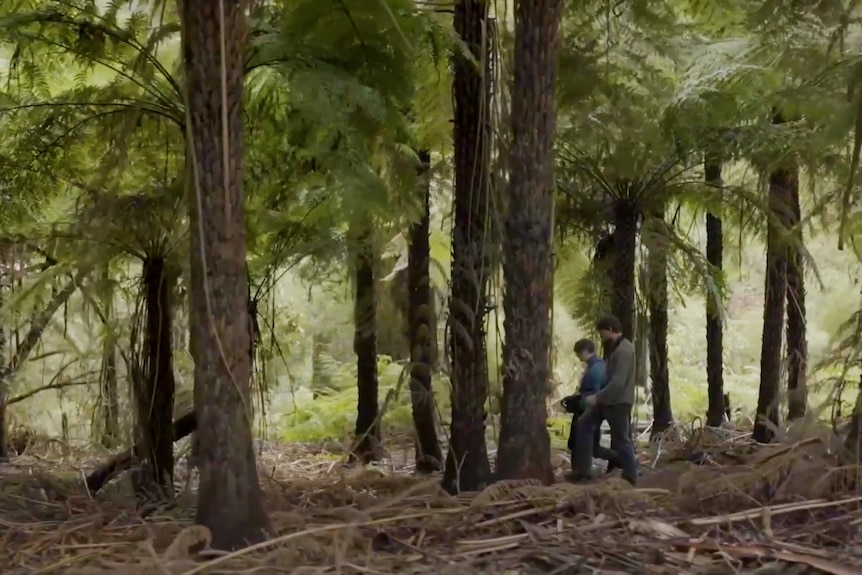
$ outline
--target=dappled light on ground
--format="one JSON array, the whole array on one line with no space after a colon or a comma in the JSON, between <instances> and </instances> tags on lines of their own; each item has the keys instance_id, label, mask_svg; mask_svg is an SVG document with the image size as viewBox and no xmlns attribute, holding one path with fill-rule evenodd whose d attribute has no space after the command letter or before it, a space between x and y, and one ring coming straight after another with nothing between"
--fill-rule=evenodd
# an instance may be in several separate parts
<instances>
[{"instance_id":1,"label":"dappled light on ground","mask_svg":"<svg viewBox=\"0 0 862 575\"><path fill-rule=\"evenodd\" d=\"M858 573L862 563L857 531L862 522L862 496L853 491L857 470L838 467L829 453L828 437L813 436L783 444L756 447L742 434L703 432L670 439L641 453L646 462L641 484L636 490L614 475L581 486L560 481L548 488L528 482L499 482L482 492L453 497L441 492L438 478L419 478L397 463L379 467L347 468L341 457L312 446L265 445L259 457L260 471L275 532L271 541L231 554L200 550L210 537L205 529L194 525L194 483L178 490L177 500L141 517L123 477L93 497L82 488L82 475L70 457L58 462L38 455L21 456L3 468L0 484L0 546L13 551L0 560L1 573L275 573L464 573L467 566L499 573L577 573L582 569L608 572L691 573L753 572L758 565L771 564L780 569L811 569L838 574Z\"/></svg>"}]
</instances>

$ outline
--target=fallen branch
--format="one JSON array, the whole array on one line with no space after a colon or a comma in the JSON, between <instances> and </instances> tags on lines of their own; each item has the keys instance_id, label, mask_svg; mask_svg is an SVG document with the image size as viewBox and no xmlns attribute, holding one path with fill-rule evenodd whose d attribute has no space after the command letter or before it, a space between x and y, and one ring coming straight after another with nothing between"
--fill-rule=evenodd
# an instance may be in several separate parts
<instances>
[{"instance_id":1,"label":"fallen branch","mask_svg":"<svg viewBox=\"0 0 862 575\"><path fill-rule=\"evenodd\" d=\"M685 525L704 526L743 521L760 518L765 513L771 516L799 511L819 509L843 505L862 501L862 496L858 496L834 501L829 501L822 499L798 503L787 503L753 509L732 514L713 517L696 518L684 522Z\"/></svg>"},{"instance_id":2,"label":"fallen branch","mask_svg":"<svg viewBox=\"0 0 862 575\"><path fill-rule=\"evenodd\" d=\"M687 542L677 542L673 545L682 550L699 551L714 553L721 553L738 559L747 558L768 559L782 561L789 563L802 564L833 575L858 575L858 567L853 567L825 559L821 557L788 551L771 549L752 545L722 545L696 540L691 540Z\"/></svg>"},{"instance_id":3,"label":"fallen branch","mask_svg":"<svg viewBox=\"0 0 862 575\"><path fill-rule=\"evenodd\" d=\"M10 399L6 403L7 407L19 402L24 401L40 393L51 390L58 390L70 387L85 385L89 384L89 381L83 380L76 381L54 382L37 388Z\"/></svg>"},{"instance_id":4,"label":"fallen branch","mask_svg":"<svg viewBox=\"0 0 862 575\"><path fill-rule=\"evenodd\" d=\"M132 466L135 460L140 454L140 448L135 447L115 456L103 465L89 474L86 479L86 485L88 492L92 494L98 492L107 482ZM181 440L195 431L197 425L195 413L192 411L173 421L173 434L175 442Z\"/></svg>"}]
</instances>

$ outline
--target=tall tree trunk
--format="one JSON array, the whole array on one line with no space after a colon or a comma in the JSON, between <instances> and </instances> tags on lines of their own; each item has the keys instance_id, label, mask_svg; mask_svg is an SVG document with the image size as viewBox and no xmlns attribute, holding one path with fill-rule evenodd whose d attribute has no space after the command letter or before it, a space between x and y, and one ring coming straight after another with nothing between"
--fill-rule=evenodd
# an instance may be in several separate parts
<instances>
[{"instance_id":1,"label":"tall tree trunk","mask_svg":"<svg viewBox=\"0 0 862 575\"><path fill-rule=\"evenodd\" d=\"M433 294L431 289L430 270L431 255L430 250L430 152L421 149L418 153L421 164L419 176L423 208L422 217L411 227L408 257L408 282L409 298L407 314L408 318L411 370L410 389L413 417L415 429L416 467L419 473L439 472L443 460L441 448L437 437L432 388L432 346L434 342L432 335Z\"/></svg>"},{"instance_id":2,"label":"tall tree trunk","mask_svg":"<svg viewBox=\"0 0 862 575\"><path fill-rule=\"evenodd\" d=\"M141 366L140 374L136 378L136 444L141 447L145 473L135 476L145 481L134 486L137 493L169 497L173 496L173 417L175 386L172 357L172 346L173 290L176 279L163 256L147 257L143 263L144 319L143 348L140 359Z\"/></svg>"},{"instance_id":3,"label":"tall tree trunk","mask_svg":"<svg viewBox=\"0 0 862 575\"><path fill-rule=\"evenodd\" d=\"M610 301L611 313L619 319L622 325L624 337L633 341L634 336L635 314L636 278L635 274L638 226L640 215L636 206L627 201L618 201L613 210L614 218L613 246L611 264L607 269L610 283Z\"/></svg>"},{"instance_id":4,"label":"tall tree trunk","mask_svg":"<svg viewBox=\"0 0 862 575\"><path fill-rule=\"evenodd\" d=\"M792 187L796 185L797 175L795 168L784 166L772 170L769 179L768 199L770 220L767 235L765 292L761 358L760 386L753 437L757 442L770 442L774 435L773 426L779 425L779 394L781 375L781 351L783 335L786 288L787 251L785 234ZM776 114L775 124L784 123L780 116Z\"/></svg>"},{"instance_id":5,"label":"tall tree trunk","mask_svg":"<svg viewBox=\"0 0 862 575\"><path fill-rule=\"evenodd\" d=\"M652 214L653 232L648 248L647 297L649 312L649 341L650 373L652 385L653 420L651 435L654 437L672 427L673 420L669 382L669 366L667 342L668 332L668 281L667 277L668 247L664 208L664 204Z\"/></svg>"},{"instance_id":6,"label":"tall tree trunk","mask_svg":"<svg viewBox=\"0 0 862 575\"><path fill-rule=\"evenodd\" d=\"M486 0L458 0L454 7L454 29L476 60L485 66L479 71L464 55L456 54L454 64L454 161L455 167L454 216L452 238L451 292L449 306L449 340L451 363L451 419L450 442L444 473L444 488L451 492L479 490L490 481L491 473L485 437L485 406L489 390L485 327L487 286L491 272L486 234L489 221L490 195L490 83L488 63L490 46L485 35L488 24L488 5Z\"/></svg>"},{"instance_id":7,"label":"tall tree trunk","mask_svg":"<svg viewBox=\"0 0 862 575\"><path fill-rule=\"evenodd\" d=\"M556 65L563 0L522 0L515 3L514 78L512 92L512 130L511 167L503 237L503 272L506 289L503 300L505 341L503 349L503 396L497 470L499 477L505 479L535 478L548 485L554 480L550 457L550 440L547 428L546 392L550 375L550 351L552 336L550 316L553 294L553 264L552 241L554 213L554 155L553 144L556 125L555 92Z\"/></svg>"},{"instance_id":8,"label":"tall tree trunk","mask_svg":"<svg viewBox=\"0 0 862 575\"><path fill-rule=\"evenodd\" d=\"M270 528L257 473L250 418L250 373L245 219L243 199L243 127L242 123L243 71L247 33L244 5L236 0L201 0L197 2L181 2L184 64L187 84L187 161L191 173L189 194L191 250L191 306L190 331L195 369L194 399L197 424L207 432L199 435L200 477L196 522L210 529L213 549L234 549L265 539Z\"/></svg>"},{"instance_id":9,"label":"tall tree trunk","mask_svg":"<svg viewBox=\"0 0 862 575\"><path fill-rule=\"evenodd\" d=\"M356 440L351 456L363 462L374 461L382 457L379 419L378 390L376 308L376 290L374 274L375 258L373 239L366 228L354 236L353 241L355 254L354 349L357 359L357 387L358 391L356 424L355 428Z\"/></svg>"},{"instance_id":10,"label":"tall tree trunk","mask_svg":"<svg viewBox=\"0 0 862 575\"><path fill-rule=\"evenodd\" d=\"M706 295L706 327L708 406L706 425L716 427L721 425L726 408L724 398L723 375L723 322L720 311L720 304L717 294L710 290ZM723 262L723 243L722 220L717 214L709 212L706 215L706 258L716 276L722 274ZM706 184L719 187L723 185L721 172L722 166L716 158L706 157L704 166Z\"/></svg>"},{"instance_id":11,"label":"tall tree trunk","mask_svg":"<svg viewBox=\"0 0 862 575\"><path fill-rule=\"evenodd\" d=\"M104 336L100 375L101 399L101 432L100 443L107 448L115 448L119 443L120 435L119 412L119 394L117 372L117 361L116 338L113 327L110 323L114 313L114 292L108 268L106 265L102 275L101 297L104 314L103 322Z\"/></svg>"},{"instance_id":12,"label":"tall tree trunk","mask_svg":"<svg viewBox=\"0 0 862 575\"><path fill-rule=\"evenodd\" d=\"M788 223L792 230L792 240L788 246L786 281L787 341L788 371L788 419L804 418L807 407L807 362L808 352L807 347L804 266L802 257L803 239L798 176L791 178L789 194L790 205L789 214L790 219Z\"/></svg>"}]
</instances>

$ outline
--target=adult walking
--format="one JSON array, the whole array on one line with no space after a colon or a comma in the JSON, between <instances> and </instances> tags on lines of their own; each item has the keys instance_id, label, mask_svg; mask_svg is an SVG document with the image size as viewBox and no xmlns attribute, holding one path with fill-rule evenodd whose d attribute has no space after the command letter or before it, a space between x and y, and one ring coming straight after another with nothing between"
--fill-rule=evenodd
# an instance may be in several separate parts
<instances>
[{"instance_id":1,"label":"adult walking","mask_svg":"<svg viewBox=\"0 0 862 575\"><path fill-rule=\"evenodd\" d=\"M607 361L604 386L599 392L586 398L586 412L579 418L575 439L576 444L573 479L578 482L592 479L593 437L596 429L604 419L609 423L611 438L611 450L616 453L616 461L622 470L622 477L634 486L637 482L638 472L633 443L630 431L630 419L635 396L635 366L636 358L634 344L623 336L621 322L614 315L607 315L600 318L596 324L596 328L609 353Z\"/></svg>"},{"instance_id":2,"label":"adult walking","mask_svg":"<svg viewBox=\"0 0 862 575\"><path fill-rule=\"evenodd\" d=\"M563 407L573 415L568 442L568 447L571 454L572 470L574 474L575 466L575 453L577 446L577 431L578 421L583 413L587 410L587 398L599 392L606 383L605 371L606 367L604 360L597 355L595 345L590 339L582 339L575 342L573 350L579 360L585 364L585 370L577 393L562 400ZM593 457L608 461L607 473L618 467L616 453L601 445L601 421L594 427L593 438ZM573 474L568 474L566 478L573 479Z\"/></svg>"}]
</instances>

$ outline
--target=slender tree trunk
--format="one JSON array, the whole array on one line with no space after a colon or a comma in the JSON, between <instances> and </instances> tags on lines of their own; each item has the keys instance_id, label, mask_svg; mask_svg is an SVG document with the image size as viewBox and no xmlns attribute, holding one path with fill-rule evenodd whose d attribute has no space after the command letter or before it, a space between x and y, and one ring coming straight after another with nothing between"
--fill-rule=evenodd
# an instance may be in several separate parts
<instances>
[{"instance_id":1,"label":"slender tree trunk","mask_svg":"<svg viewBox=\"0 0 862 575\"><path fill-rule=\"evenodd\" d=\"M807 347L804 266L802 257L803 239L798 179L798 175L790 180L789 198L790 202L790 219L789 224L792 230L792 241L788 247L786 286L787 338L788 374L788 419L804 418L807 407Z\"/></svg>"},{"instance_id":2,"label":"slender tree trunk","mask_svg":"<svg viewBox=\"0 0 862 575\"><path fill-rule=\"evenodd\" d=\"M90 272L92 268L87 268L78 272L72 280L61 290L55 292L45 308L32 318L29 329L22 340L16 330L15 335L16 344L9 363L0 367L0 447L0 458L8 458L7 447L7 426L6 415L7 403L11 394L12 381L20 368L26 361L40 340L51 320L62 305L66 303L71 296L77 289L79 284Z\"/></svg>"},{"instance_id":3,"label":"slender tree trunk","mask_svg":"<svg viewBox=\"0 0 862 575\"><path fill-rule=\"evenodd\" d=\"M455 165L454 218L452 233L451 295L449 305L449 340L451 363L451 419L450 442L444 473L444 488L451 492L479 490L490 481L491 473L485 437L485 409L489 388L485 330L487 285L491 272L486 234L489 222L490 194L490 91L488 67L490 45L484 35L488 25L488 3L484 0L458 0L455 5L454 18L455 31L481 66L481 72L464 56L457 54L454 63L454 161Z\"/></svg>"},{"instance_id":4,"label":"slender tree trunk","mask_svg":"<svg viewBox=\"0 0 862 575\"><path fill-rule=\"evenodd\" d=\"M857 396L847 435L844 442L844 448L845 452L842 456L842 463L846 465L852 464L857 465L862 461L862 374L860 374L859 388L857 392Z\"/></svg>"},{"instance_id":5,"label":"slender tree trunk","mask_svg":"<svg viewBox=\"0 0 862 575\"><path fill-rule=\"evenodd\" d=\"M550 375L550 350L552 339L550 315L552 305L553 283L552 239L554 214L554 155L553 144L556 125L555 92L556 65L563 0L520 0L515 5L514 79L512 93L512 140L509 189L504 222L503 247L503 272L506 289L503 300L505 341L503 349L503 396L497 470L499 477L505 479L535 478L548 485L554 480L550 457L550 440L547 428L546 392Z\"/></svg>"},{"instance_id":6,"label":"slender tree trunk","mask_svg":"<svg viewBox=\"0 0 862 575\"><path fill-rule=\"evenodd\" d=\"M323 358L330 341L326 334L322 333L314 333L312 336L312 380L311 385L314 400L334 389L332 382L332 376L329 371L327 362Z\"/></svg>"},{"instance_id":7,"label":"slender tree trunk","mask_svg":"<svg viewBox=\"0 0 862 575\"><path fill-rule=\"evenodd\" d=\"M379 257L375 263L375 278L381 278L388 275L388 281L376 279L377 299L377 354L389 356L393 362L404 362L410 358L409 334L409 273L406 268L395 271L394 269L387 270Z\"/></svg>"},{"instance_id":8,"label":"slender tree trunk","mask_svg":"<svg viewBox=\"0 0 862 575\"><path fill-rule=\"evenodd\" d=\"M164 257L147 257L143 262L144 322L142 361L140 377L136 378L140 387L135 391L137 424L136 443L142 448L145 471L139 476L145 483L135 485L136 493L167 497L173 497L173 417L175 386L172 357L172 334L173 300L172 295L175 279Z\"/></svg>"},{"instance_id":9,"label":"slender tree trunk","mask_svg":"<svg viewBox=\"0 0 862 575\"><path fill-rule=\"evenodd\" d=\"M649 381L649 364L648 360L649 356L649 314L645 311L641 309L636 311L635 339L633 343L635 344L636 378L636 386L641 389L647 390Z\"/></svg>"},{"instance_id":10,"label":"slender tree trunk","mask_svg":"<svg viewBox=\"0 0 862 575\"><path fill-rule=\"evenodd\" d=\"M430 152L421 149L418 154L421 164L419 177L423 207L421 219L411 227L408 257L408 284L409 294L408 317L411 370L410 388L413 418L415 427L416 467L419 473L429 473L442 469L442 451L437 437L432 388L432 347L434 340L432 336L433 293L431 289L430 270Z\"/></svg>"},{"instance_id":11,"label":"slender tree trunk","mask_svg":"<svg viewBox=\"0 0 862 575\"><path fill-rule=\"evenodd\" d=\"M635 275L639 213L636 207L628 202L619 201L614 209L614 223L612 259L608 270L611 292L610 296L611 308L611 313L619 319L622 325L624 337L633 341L634 335L635 313L636 279Z\"/></svg>"},{"instance_id":12,"label":"slender tree trunk","mask_svg":"<svg viewBox=\"0 0 862 575\"><path fill-rule=\"evenodd\" d=\"M356 440L351 456L365 463L382 458L378 404L377 338L376 319L376 290L374 274L375 258L372 235L365 229L354 236L355 249L354 351L357 358L357 386L358 392L356 424L355 428Z\"/></svg>"},{"instance_id":13,"label":"slender tree trunk","mask_svg":"<svg viewBox=\"0 0 862 575\"><path fill-rule=\"evenodd\" d=\"M779 425L779 394L781 375L781 352L784 322L786 289L787 252L785 233L792 188L796 185L797 176L796 169L783 166L774 170L770 175L768 197L770 216L767 235L766 272L760 384L757 408L757 419L753 432L753 437L756 441L765 443L771 441L774 435L773 427ZM783 122L778 115L773 123L778 124Z\"/></svg>"},{"instance_id":14,"label":"slender tree trunk","mask_svg":"<svg viewBox=\"0 0 862 575\"><path fill-rule=\"evenodd\" d=\"M7 403L11 395L10 383L7 378L2 378L2 373L0 373L0 463L8 461L8 456L6 435L7 425L6 419ZM0 310L5 304L6 277L5 279L6 267L5 254L0 253ZM0 326L0 365L6 364L7 359L7 331L5 326Z\"/></svg>"},{"instance_id":15,"label":"slender tree trunk","mask_svg":"<svg viewBox=\"0 0 862 575\"><path fill-rule=\"evenodd\" d=\"M114 293L108 269L106 265L102 277L102 303L104 311L104 336L100 376L102 425L100 443L107 448L115 448L119 443L120 435L119 412L119 394L117 372L117 360L116 339L113 326L109 324L114 314Z\"/></svg>"},{"instance_id":16,"label":"slender tree trunk","mask_svg":"<svg viewBox=\"0 0 862 575\"><path fill-rule=\"evenodd\" d=\"M270 528L257 473L250 418L250 374L245 218L243 200L243 127L242 123L243 71L247 34L244 4L234 0L202 0L180 3L183 28L183 51L187 86L186 109L189 170L191 174L189 195L191 242L191 308L190 331L195 369L194 399L197 424L207 432L199 435L200 479L196 522L207 527L211 533L213 549L234 549L265 539Z\"/></svg>"},{"instance_id":17,"label":"slender tree trunk","mask_svg":"<svg viewBox=\"0 0 862 575\"><path fill-rule=\"evenodd\" d=\"M650 374L652 385L653 421L651 434L654 437L672 427L673 420L669 382L669 366L667 342L668 332L668 282L667 277L668 251L665 220L664 204L652 214L653 231L649 246L648 261L647 303L649 310L649 340Z\"/></svg>"},{"instance_id":18,"label":"slender tree trunk","mask_svg":"<svg viewBox=\"0 0 862 575\"><path fill-rule=\"evenodd\" d=\"M707 425L715 427L721 425L726 407L724 399L723 376L723 324L718 297L712 290L706 294L706 329L708 398ZM716 213L707 212L706 217L706 256L715 277L719 277L722 272L723 262L723 243L722 220ZM704 166L706 183L715 186L722 186L721 165L718 160L707 157Z\"/></svg>"}]
</instances>

